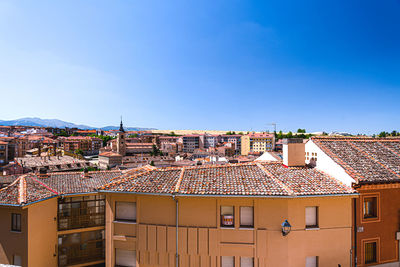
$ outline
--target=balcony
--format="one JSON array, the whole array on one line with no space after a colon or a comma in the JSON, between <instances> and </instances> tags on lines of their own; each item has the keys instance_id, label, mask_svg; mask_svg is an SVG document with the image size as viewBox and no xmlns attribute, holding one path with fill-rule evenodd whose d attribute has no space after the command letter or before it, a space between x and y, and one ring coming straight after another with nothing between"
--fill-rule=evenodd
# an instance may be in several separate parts
<instances>
[{"instance_id":1,"label":"balcony","mask_svg":"<svg viewBox=\"0 0 400 267\"><path fill-rule=\"evenodd\" d=\"M59 266L65 266L81 264L105 260L104 230L97 231L93 231L63 235L58 236L58 258Z\"/></svg>"},{"instance_id":2,"label":"balcony","mask_svg":"<svg viewBox=\"0 0 400 267\"><path fill-rule=\"evenodd\" d=\"M74 197L59 199L58 204L58 230L60 231L83 228L101 226L105 226L105 204L104 195L91 196L79 197Z\"/></svg>"}]
</instances>

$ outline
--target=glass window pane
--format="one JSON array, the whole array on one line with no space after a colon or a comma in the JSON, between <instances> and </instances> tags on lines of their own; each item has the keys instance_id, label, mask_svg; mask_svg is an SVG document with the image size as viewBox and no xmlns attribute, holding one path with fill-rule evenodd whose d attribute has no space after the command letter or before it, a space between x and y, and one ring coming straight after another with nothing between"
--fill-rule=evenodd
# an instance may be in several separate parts
<instances>
[{"instance_id":1,"label":"glass window pane","mask_svg":"<svg viewBox=\"0 0 400 267\"><path fill-rule=\"evenodd\" d=\"M245 227L253 227L253 207L240 207L240 226Z\"/></svg>"},{"instance_id":2,"label":"glass window pane","mask_svg":"<svg viewBox=\"0 0 400 267\"><path fill-rule=\"evenodd\" d=\"M305 212L306 227L316 227L318 226L317 211L317 207L306 207Z\"/></svg>"},{"instance_id":3,"label":"glass window pane","mask_svg":"<svg viewBox=\"0 0 400 267\"><path fill-rule=\"evenodd\" d=\"M235 265L234 256L222 256L221 259L221 266L224 267L234 267Z\"/></svg>"},{"instance_id":4,"label":"glass window pane","mask_svg":"<svg viewBox=\"0 0 400 267\"><path fill-rule=\"evenodd\" d=\"M136 221L136 203L134 202L116 202L116 212L115 219L117 220L121 220Z\"/></svg>"}]
</instances>

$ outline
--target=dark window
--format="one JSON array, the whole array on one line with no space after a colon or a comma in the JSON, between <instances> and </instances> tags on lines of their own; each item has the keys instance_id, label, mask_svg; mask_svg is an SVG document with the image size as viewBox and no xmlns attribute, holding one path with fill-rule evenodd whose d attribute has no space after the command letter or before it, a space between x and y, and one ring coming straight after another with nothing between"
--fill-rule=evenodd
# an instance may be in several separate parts
<instances>
[{"instance_id":1,"label":"dark window","mask_svg":"<svg viewBox=\"0 0 400 267\"><path fill-rule=\"evenodd\" d=\"M234 228L234 207L232 206L221 206L221 227L230 227Z\"/></svg>"},{"instance_id":2,"label":"dark window","mask_svg":"<svg viewBox=\"0 0 400 267\"><path fill-rule=\"evenodd\" d=\"M377 197L365 197L364 200L364 218L377 218Z\"/></svg>"},{"instance_id":3,"label":"dark window","mask_svg":"<svg viewBox=\"0 0 400 267\"><path fill-rule=\"evenodd\" d=\"M12 212L11 229L12 231L21 232L21 214L13 213Z\"/></svg>"},{"instance_id":4,"label":"dark window","mask_svg":"<svg viewBox=\"0 0 400 267\"><path fill-rule=\"evenodd\" d=\"M365 255L364 255L365 260L365 264L374 263L378 262L377 261L377 243L375 242L367 242L369 243L365 243Z\"/></svg>"}]
</instances>

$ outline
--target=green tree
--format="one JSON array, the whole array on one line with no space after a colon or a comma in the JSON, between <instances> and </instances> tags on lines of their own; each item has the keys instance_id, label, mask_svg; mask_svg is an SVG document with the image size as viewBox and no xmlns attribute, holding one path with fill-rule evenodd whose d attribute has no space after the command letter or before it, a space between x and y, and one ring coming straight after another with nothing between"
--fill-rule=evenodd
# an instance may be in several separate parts
<instances>
[{"instance_id":1,"label":"green tree","mask_svg":"<svg viewBox=\"0 0 400 267\"><path fill-rule=\"evenodd\" d=\"M151 156L156 156L161 155L162 152L159 150L155 144L153 144L152 149L151 153L150 151Z\"/></svg>"},{"instance_id":2,"label":"green tree","mask_svg":"<svg viewBox=\"0 0 400 267\"><path fill-rule=\"evenodd\" d=\"M383 137L385 137L389 134L387 132L383 131L381 132L380 132L378 136L382 138Z\"/></svg>"},{"instance_id":3,"label":"green tree","mask_svg":"<svg viewBox=\"0 0 400 267\"><path fill-rule=\"evenodd\" d=\"M77 149L73 152L78 155L83 155L83 150L81 149Z\"/></svg>"},{"instance_id":4,"label":"green tree","mask_svg":"<svg viewBox=\"0 0 400 267\"><path fill-rule=\"evenodd\" d=\"M55 134L55 136L60 136L69 137L69 136L65 130L61 130L59 134Z\"/></svg>"},{"instance_id":5,"label":"green tree","mask_svg":"<svg viewBox=\"0 0 400 267\"><path fill-rule=\"evenodd\" d=\"M286 135L287 138L292 138L293 136L293 134L290 130Z\"/></svg>"},{"instance_id":6,"label":"green tree","mask_svg":"<svg viewBox=\"0 0 400 267\"><path fill-rule=\"evenodd\" d=\"M128 138L137 138L139 135L136 133L133 134L128 136Z\"/></svg>"},{"instance_id":7,"label":"green tree","mask_svg":"<svg viewBox=\"0 0 400 267\"><path fill-rule=\"evenodd\" d=\"M306 130L304 129L300 129L300 127L297 131L297 133L306 133Z\"/></svg>"},{"instance_id":8,"label":"green tree","mask_svg":"<svg viewBox=\"0 0 400 267\"><path fill-rule=\"evenodd\" d=\"M151 166L155 166L153 159L150 163Z\"/></svg>"}]
</instances>

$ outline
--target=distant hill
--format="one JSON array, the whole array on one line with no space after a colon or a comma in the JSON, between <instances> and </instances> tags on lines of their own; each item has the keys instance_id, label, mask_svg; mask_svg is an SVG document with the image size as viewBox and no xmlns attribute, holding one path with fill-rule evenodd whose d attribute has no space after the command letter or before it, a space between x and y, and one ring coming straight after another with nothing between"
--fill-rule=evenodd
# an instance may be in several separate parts
<instances>
[{"instance_id":1,"label":"distant hill","mask_svg":"<svg viewBox=\"0 0 400 267\"><path fill-rule=\"evenodd\" d=\"M127 131L138 131L153 130L157 130L154 128L148 128L132 127L125 127L124 125L124 130ZM105 131L114 130L118 130L119 128L119 126L108 126L100 128Z\"/></svg>"},{"instance_id":2,"label":"distant hill","mask_svg":"<svg viewBox=\"0 0 400 267\"><path fill-rule=\"evenodd\" d=\"M78 125L70 122L66 122L61 120L55 119L28 118L20 118L22 119L11 120L5 121L7 120L0 120L0 125L9 126L29 126L46 127L63 128L68 127L68 128L91 129L98 129L98 128L85 125ZM154 130L154 128L127 127L123 127L128 131L150 130ZM119 129L119 126L107 126L100 129L105 130L114 130Z\"/></svg>"}]
</instances>

